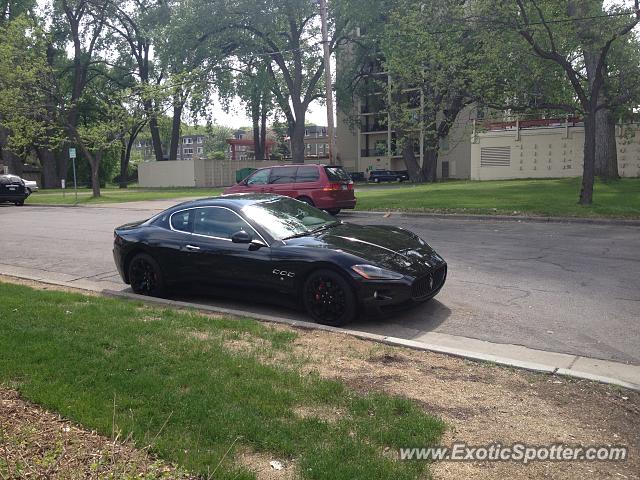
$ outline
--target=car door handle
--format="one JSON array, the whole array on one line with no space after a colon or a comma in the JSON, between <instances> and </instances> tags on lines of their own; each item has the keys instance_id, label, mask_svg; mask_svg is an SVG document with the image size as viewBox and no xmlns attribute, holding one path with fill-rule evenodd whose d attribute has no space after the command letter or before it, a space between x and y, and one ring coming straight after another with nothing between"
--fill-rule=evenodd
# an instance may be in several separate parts
<instances>
[{"instance_id":1,"label":"car door handle","mask_svg":"<svg viewBox=\"0 0 640 480\"><path fill-rule=\"evenodd\" d=\"M197 251L201 250L200 247L192 245L186 245L185 248L190 251Z\"/></svg>"}]
</instances>

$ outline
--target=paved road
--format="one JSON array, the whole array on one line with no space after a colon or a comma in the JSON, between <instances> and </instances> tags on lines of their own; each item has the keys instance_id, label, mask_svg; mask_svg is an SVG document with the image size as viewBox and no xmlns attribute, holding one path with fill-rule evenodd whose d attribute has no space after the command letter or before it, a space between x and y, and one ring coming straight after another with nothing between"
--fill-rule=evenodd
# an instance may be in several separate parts
<instances>
[{"instance_id":1,"label":"paved road","mask_svg":"<svg viewBox=\"0 0 640 480\"><path fill-rule=\"evenodd\" d=\"M398 337L417 340L428 331L442 333L640 365L640 229L636 227L479 221L406 217L395 214L388 218L352 214L343 218L358 223L395 224L410 228L431 243L449 262L450 276L446 286L435 301L387 319L360 319L352 328ZM112 229L119 224L147 217L172 202L134 202L115 206L69 208L47 207L0 207L0 272L25 268L46 270L52 279L101 282L107 288L125 289L116 273L111 256ZM280 307L199 297L190 299L234 308L306 319L303 313Z\"/></svg>"}]
</instances>

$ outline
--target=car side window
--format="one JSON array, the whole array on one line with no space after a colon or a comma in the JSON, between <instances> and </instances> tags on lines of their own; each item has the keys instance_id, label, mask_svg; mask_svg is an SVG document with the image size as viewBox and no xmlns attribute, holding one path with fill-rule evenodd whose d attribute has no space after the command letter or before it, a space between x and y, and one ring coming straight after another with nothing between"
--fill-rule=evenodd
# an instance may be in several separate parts
<instances>
[{"instance_id":1,"label":"car side window","mask_svg":"<svg viewBox=\"0 0 640 480\"><path fill-rule=\"evenodd\" d=\"M193 233L195 234L226 239L229 239L236 233L243 230L252 235L253 231L249 225L241 218L233 212L224 208L212 207L204 208L194 209Z\"/></svg>"},{"instance_id":2,"label":"car side window","mask_svg":"<svg viewBox=\"0 0 640 480\"><path fill-rule=\"evenodd\" d=\"M303 167L299 167L297 172L296 183L308 183L315 182L319 180L319 172L317 167L313 166L307 166Z\"/></svg>"},{"instance_id":3,"label":"car side window","mask_svg":"<svg viewBox=\"0 0 640 480\"><path fill-rule=\"evenodd\" d=\"M185 210L173 214L170 218L170 221L172 229L186 233L190 233L190 218L192 214L192 210Z\"/></svg>"},{"instance_id":4,"label":"car side window","mask_svg":"<svg viewBox=\"0 0 640 480\"><path fill-rule=\"evenodd\" d=\"M247 185L265 185L268 183L270 174L272 169L264 169L256 172L246 181Z\"/></svg>"},{"instance_id":5,"label":"car side window","mask_svg":"<svg viewBox=\"0 0 640 480\"><path fill-rule=\"evenodd\" d=\"M272 168L269 183L272 184L285 184L294 183L296 178L296 173L299 167L283 167L279 168Z\"/></svg>"}]
</instances>

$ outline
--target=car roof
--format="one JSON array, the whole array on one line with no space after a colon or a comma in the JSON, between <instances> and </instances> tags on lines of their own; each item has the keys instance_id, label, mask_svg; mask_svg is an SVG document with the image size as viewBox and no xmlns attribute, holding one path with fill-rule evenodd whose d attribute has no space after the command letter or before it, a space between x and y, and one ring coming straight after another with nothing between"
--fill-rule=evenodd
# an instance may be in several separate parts
<instances>
[{"instance_id":1,"label":"car roof","mask_svg":"<svg viewBox=\"0 0 640 480\"><path fill-rule=\"evenodd\" d=\"M251 193L237 193L235 194L222 195L218 197L211 197L194 200L181 203L171 208L173 210L199 207L216 206L221 206L234 209L240 209L247 205L255 204L284 197L273 194Z\"/></svg>"}]
</instances>

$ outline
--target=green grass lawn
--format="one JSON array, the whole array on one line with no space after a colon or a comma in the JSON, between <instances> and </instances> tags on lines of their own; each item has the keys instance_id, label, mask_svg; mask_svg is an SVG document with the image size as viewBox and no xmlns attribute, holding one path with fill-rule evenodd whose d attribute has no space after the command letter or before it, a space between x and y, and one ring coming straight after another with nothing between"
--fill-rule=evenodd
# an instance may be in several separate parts
<instances>
[{"instance_id":1,"label":"green grass lawn","mask_svg":"<svg viewBox=\"0 0 640 480\"><path fill-rule=\"evenodd\" d=\"M640 217L640 179L623 179L608 183L596 182L593 205L584 207L577 204L581 181L578 177L567 179L490 181L454 181L425 185L408 185L400 189L371 188L358 193L358 210L378 210L427 211L449 213L562 216L581 217Z\"/></svg>"},{"instance_id":2,"label":"green grass lawn","mask_svg":"<svg viewBox=\"0 0 640 480\"><path fill-rule=\"evenodd\" d=\"M233 462L234 454L243 449L268 453L279 459L295 459L298 471L304 479L400 479L423 478L428 467L424 462L399 462L382 453L385 447L426 446L439 442L445 425L407 399L372 393L365 395L354 392L341 383L302 373L300 367L306 360L292 357L290 345L296 333L271 328L252 320L213 319L195 313L149 308L139 303L60 292L42 291L0 282L0 382L19 391L23 397L110 437L115 429L123 438L130 434L137 446L151 445L153 454L205 476L219 466L213 478L253 479L253 475ZM263 340L261 354L229 349L224 342L241 339L248 335ZM297 415L294 408L303 407L346 411L333 420Z\"/></svg>"},{"instance_id":3,"label":"green grass lawn","mask_svg":"<svg viewBox=\"0 0 640 480\"><path fill-rule=\"evenodd\" d=\"M581 180L577 178L562 179L487 181L452 181L423 185L404 184L400 188L360 187L357 193L358 203L357 209L379 211L388 210L447 213L559 216L580 217L603 217L640 218L640 179L623 179L607 183L596 182L593 205L584 207L577 204ZM90 190L82 190L78 204L106 203L164 199L178 199L188 197L206 197L219 195L223 189L176 188L154 189L135 188L121 189L110 187L103 190L102 198L92 199ZM32 204L72 204L76 201L73 192L68 190L64 199L61 190L43 190L32 195L26 202Z\"/></svg>"},{"instance_id":4,"label":"green grass lawn","mask_svg":"<svg viewBox=\"0 0 640 480\"><path fill-rule=\"evenodd\" d=\"M102 194L100 198L92 198L92 190L84 188L78 190L78 204L114 203L151 200L176 199L190 197L207 197L216 196L223 192L221 188L212 189L202 188L146 188L132 187L125 189L121 189L109 186L100 190ZM76 204L76 198L73 189L67 189L64 195L61 189L53 190L41 190L31 195L26 202L28 204Z\"/></svg>"}]
</instances>

